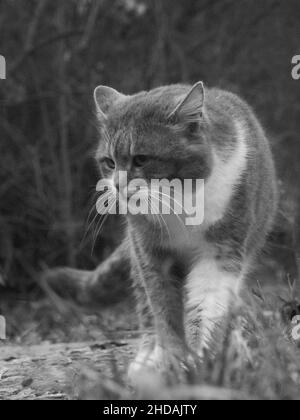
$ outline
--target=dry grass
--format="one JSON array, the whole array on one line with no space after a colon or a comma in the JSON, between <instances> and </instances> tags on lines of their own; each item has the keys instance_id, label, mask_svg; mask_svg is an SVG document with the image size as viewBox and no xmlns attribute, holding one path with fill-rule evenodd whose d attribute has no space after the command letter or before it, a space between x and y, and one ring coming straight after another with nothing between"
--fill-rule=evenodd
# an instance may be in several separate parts
<instances>
[{"instance_id":1,"label":"dry grass","mask_svg":"<svg viewBox=\"0 0 300 420\"><path fill-rule=\"evenodd\" d=\"M130 398L147 399L163 399L176 400L181 399L204 400L208 399L221 400L298 400L300 395L300 351L296 343L289 340L286 334L288 326L283 320L281 315L282 301L270 295L258 298L253 295L243 309L243 313L233 315L232 322L233 329L228 328L221 353L213 361L208 355L203 362L197 374L188 376L185 384L176 383L166 386L159 375L150 374L145 376L133 393L128 393L128 388L124 382L124 377L117 374L113 380L102 380L98 377L94 378L93 391L97 390L97 398L111 398L126 399ZM83 384L83 396L88 397L85 392ZM113 389L112 394L108 391Z\"/></svg>"},{"instance_id":2,"label":"dry grass","mask_svg":"<svg viewBox=\"0 0 300 420\"><path fill-rule=\"evenodd\" d=\"M287 338L290 327L290 318L295 315L296 292L291 285L278 294L278 288L263 290L258 288L246 296L243 309L232 315L230 327L226 329L222 349L216 358L205 357L198 371L186 376L184 383L174 380L167 385L159 375L147 373L135 389L129 386L124 367L120 368L117 353L113 356L108 375L104 377L94 367L84 368L76 384L76 398L91 399L188 399L201 400L209 399L242 400L246 399L279 400L298 400L300 395L300 350L297 344ZM131 304L123 304L92 315L72 306L62 314L52 304L35 303L35 319L24 317L23 307L15 308L15 325L22 325L23 333L15 331L15 342L33 344L47 340L53 342L94 340L102 337L115 335L119 337L126 331L137 330ZM75 396L73 389L69 395ZM283 300L290 303L284 305Z\"/></svg>"},{"instance_id":3,"label":"dry grass","mask_svg":"<svg viewBox=\"0 0 300 420\"><path fill-rule=\"evenodd\" d=\"M211 358L208 353L197 370L193 370L186 375L184 381L174 378L167 385L161 376L151 373L143 374L137 388L133 388L129 385L126 374L126 368L119 358L120 353L117 347L112 346L109 366L102 367L83 364L73 389L66 392L71 398L94 399L192 399L196 400L211 399L242 400L246 399L279 400L298 400L300 395L300 342L291 341L291 319L300 312L297 301L298 293L295 286L289 283L283 287L276 285L267 286L263 289L259 286L245 294L243 307L233 314L224 334L223 346L217 357ZM133 357L135 341L128 337L138 337L136 319L130 300L114 306L92 312L65 301L57 300L54 294L43 301L29 303L5 298L0 304L4 314L9 312L8 323L8 335L11 339L11 343L25 346L48 343L94 342L104 340L121 340L125 345L122 349L129 361ZM95 347L94 352L102 350Z\"/></svg>"}]
</instances>

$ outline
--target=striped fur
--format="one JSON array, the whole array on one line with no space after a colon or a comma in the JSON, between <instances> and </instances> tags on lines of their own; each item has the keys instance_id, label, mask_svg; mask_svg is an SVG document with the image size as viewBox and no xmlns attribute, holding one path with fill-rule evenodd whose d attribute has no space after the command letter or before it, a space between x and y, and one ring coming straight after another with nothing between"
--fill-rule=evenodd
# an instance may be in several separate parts
<instances>
[{"instance_id":1,"label":"striped fur","mask_svg":"<svg viewBox=\"0 0 300 420\"><path fill-rule=\"evenodd\" d=\"M163 217L159 224L155 218L147 216L128 216L128 237L133 277L136 286L138 303L150 315L155 327L155 334L140 351L130 370L133 375L144 365L160 368L172 365L174 360L187 358L187 344L191 344L200 356L204 348L214 344L214 332L220 328L230 308L239 301L239 294L246 276L258 253L263 246L274 219L277 201L275 171L268 141L260 124L250 107L236 95L216 89L204 89L201 82L192 87L185 85L168 86L130 96L119 94L111 88L99 87L95 93L101 137L96 159L108 156L115 161L116 167L114 171L99 165L103 176L114 178L115 172L119 170L128 170L129 179L142 178L148 182L152 179L205 179L205 206L204 223L199 226L183 226L183 220L173 215ZM151 156L144 167L135 167L132 163L136 155Z\"/></svg>"}]
</instances>

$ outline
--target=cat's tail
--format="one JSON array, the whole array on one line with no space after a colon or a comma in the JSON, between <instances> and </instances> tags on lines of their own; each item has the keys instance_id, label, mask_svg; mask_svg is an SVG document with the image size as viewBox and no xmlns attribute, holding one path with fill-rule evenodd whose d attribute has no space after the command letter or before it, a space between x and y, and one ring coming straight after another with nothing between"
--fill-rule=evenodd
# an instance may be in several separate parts
<instances>
[{"instance_id":1,"label":"cat's tail","mask_svg":"<svg viewBox=\"0 0 300 420\"><path fill-rule=\"evenodd\" d=\"M92 305L90 304L101 305L115 303L127 296L130 289L129 284L130 264L129 260L128 249L125 244L122 244L101 264L94 271L86 271L65 267L46 270L42 275L41 282L61 297L67 299L71 299L82 305Z\"/></svg>"}]
</instances>

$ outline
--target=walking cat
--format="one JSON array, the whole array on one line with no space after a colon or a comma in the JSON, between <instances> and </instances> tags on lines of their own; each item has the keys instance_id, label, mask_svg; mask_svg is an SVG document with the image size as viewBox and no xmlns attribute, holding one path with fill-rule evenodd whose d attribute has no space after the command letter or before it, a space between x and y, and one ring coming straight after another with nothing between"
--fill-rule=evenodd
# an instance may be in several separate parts
<instances>
[{"instance_id":1,"label":"walking cat","mask_svg":"<svg viewBox=\"0 0 300 420\"><path fill-rule=\"evenodd\" d=\"M172 215L160 215L163 220L151 215L127 215L127 233L124 241L111 256L93 272L83 272L69 269L55 270L51 277L57 285L57 278L61 279L61 286L73 289L80 300L87 300L102 293L101 281L108 284L112 277L123 278L130 269L136 295L142 328L148 326L149 315L155 330L143 339L138 353L129 370L132 378L145 367L166 370L179 361L186 361L189 347L201 357L205 348L215 351L220 328L230 310L237 302L244 280L255 261L256 256L263 246L274 219L277 203L276 179L273 161L268 141L262 127L249 106L236 95L216 89L206 89L201 82L194 86L178 85L167 86L129 96L124 95L111 88L102 86L96 88L94 95L100 136L96 157L103 177L110 179L115 192L122 195L127 186L119 184L118 171L127 171L128 179L141 178L149 184L152 179L204 179L204 221L198 226L184 226L181 219Z\"/></svg>"},{"instance_id":2,"label":"walking cat","mask_svg":"<svg viewBox=\"0 0 300 420\"><path fill-rule=\"evenodd\" d=\"M153 318L154 334L143 340L139 353L130 368L131 375L146 367L160 369L187 358L187 345L200 355L213 343L215 329L220 325L237 299L245 278L258 252L263 246L274 219L277 201L275 172L270 148L263 129L249 106L236 95L216 89L205 89L200 81L195 86L181 85L171 85L130 96L124 95L109 87L99 86L94 92L100 137L96 158L103 177L109 178L122 199L127 186L117 182L118 171L126 171L129 179L142 178L150 186L151 179L205 179L204 222L198 226L185 226L185 233L179 220L172 216L161 215L165 223L159 223L152 215L127 215L127 235L126 242L139 310L142 317L150 313Z\"/></svg>"}]
</instances>

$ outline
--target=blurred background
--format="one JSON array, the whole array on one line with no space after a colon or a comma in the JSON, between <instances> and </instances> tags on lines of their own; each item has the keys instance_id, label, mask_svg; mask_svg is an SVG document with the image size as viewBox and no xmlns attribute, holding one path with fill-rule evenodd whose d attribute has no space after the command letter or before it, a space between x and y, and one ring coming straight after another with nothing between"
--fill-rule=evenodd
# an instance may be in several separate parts
<instances>
[{"instance_id":1,"label":"blurred background","mask_svg":"<svg viewBox=\"0 0 300 420\"><path fill-rule=\"evenodd\" d=\"M253 106L269 135L276 160L281 196L281 206L277 223L264 256L266 265L275 276L296 278L297 254L300 244L299 234L300 214L298 210L300 142L300 81L292 80L292 57L300 52L300 5L299 0L88 0L0 0L0 53L7 58L7 79L0 82L0 290L2 296L9 292L19 296L39 294L35 275L47 267L66 265L88 269L93 268L106 257L120 240L122 229L116 219L110 219L93 248L93 226L87 233L89 213L93 205L93 198L98 175L93 156L97 141L92 94L95 87L100 84L109 85L127 94L165 84L203 80L207 86L216 86L228 89L241 95Z\"/></svg>"}]
</instances>

